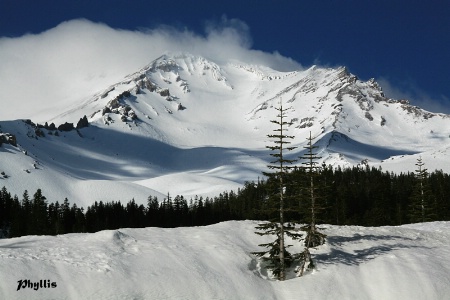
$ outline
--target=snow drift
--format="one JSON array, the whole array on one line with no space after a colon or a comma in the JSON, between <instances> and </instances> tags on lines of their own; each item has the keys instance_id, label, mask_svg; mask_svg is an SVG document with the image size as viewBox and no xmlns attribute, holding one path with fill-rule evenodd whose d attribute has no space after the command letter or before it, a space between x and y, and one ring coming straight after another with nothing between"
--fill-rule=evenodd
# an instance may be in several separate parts
<instances>
[{"instance_id":1,"label":"snow drift","mask_svg":"<svg viewBox=\"0 0 450 300\"><path fill-rule=\"evenodd\" d=\"M449 278L450 270L450 222L440 222L406 225L395 227L324 226L328 238L326 244L313 252L317 262L317 269L301 277L293 277L293 271L285 282L274 281L250 252L260 249L257 245L264 242L264 238L254 234L255 221L230 221L210 226L168 229L154 228L110 230L89 234L72 234L56 236L30 236L0 240L0 298L5 299L213 299L292 299L300 298L323 299L447 299L450 294ZM42 280L56 284L55 288L18 288L19 280L35 282ZM292 250L301 248L297 243Z\"/></svg>"}]
</instances>

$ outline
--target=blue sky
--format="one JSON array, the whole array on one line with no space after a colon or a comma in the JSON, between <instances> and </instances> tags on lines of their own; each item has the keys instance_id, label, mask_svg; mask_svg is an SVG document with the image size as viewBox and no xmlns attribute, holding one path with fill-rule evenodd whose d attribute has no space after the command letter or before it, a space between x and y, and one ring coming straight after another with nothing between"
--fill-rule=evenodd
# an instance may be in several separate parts
<instances>
[{"instance_id":1,"label":"blue sky","mask_svg":"<svg viewBox=\"0 0 450 300\"><path fill-rule=\"evenodd\" d=\"M129 1L121 0L99 1L92 0L60 1L43 0L39 1L0 0L0 37L8 37L18 41L25 34L38 35L55 27L62 22L82 18L97 23L102 23L112 28L144 32L163 28L165 33L188 31L199 38L210 36L212 31L221 33L218 38L222 38L227 28L232 29L234 37L242 47L269 53L278 52L281 56L293 59L304 67L314 64L333 67L343 65L360 78L364 80L374 77L380 82L387 95L394 98L410 98L413 103L429 110L450 113L450 2L445 0L411 1L384 0L372 1L361 0L321 1L254 0L228 1L145 1L141 0ZM175 33L174 38L180 37Z\"/></svg>"}]
</instances>

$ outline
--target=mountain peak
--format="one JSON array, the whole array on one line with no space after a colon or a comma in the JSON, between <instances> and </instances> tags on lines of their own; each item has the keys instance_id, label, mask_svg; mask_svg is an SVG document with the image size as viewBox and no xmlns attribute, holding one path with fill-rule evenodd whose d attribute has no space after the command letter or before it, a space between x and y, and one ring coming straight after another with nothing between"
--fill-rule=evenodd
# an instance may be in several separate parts
<instances>
[{"instance_id":1,"label":"mountain peak","mask_svg":"<svg viewBox=\"0 0 450 300\"><path fill-rule=\"evenodd\" d=\"M328 68L313 66L309 69L280 72L265 66L234 62L218 64L203 57L184 53L166 53L120 81L91 96L81 104L52 120L56 124L75 123L86 114L89 126L68 131L57 131L58 126L32 126L23 122L1 122L2 131L17 137L17 145L3 144L17 156L0 155L0 164L8 176L7 188L18 194L33 187L54 190L54 197L70 197L76 202L79 196L74 190L65 196L66 189L55 189L52 181L43 179L57 176L61 187L70 186L72 181L94 194L93 188L103 185L116 193L119 186L130 196L136 188L141 195L145 193L163 195L168 192L189 195L213 193L236 188L245 182L258 178L270 159L266 149L267 137L274 129L271 122L276 116L275 108L282 101L283 105L290 108L288 116L292 124L288 129L298 150L292 155L299 156L311 131L324 163L336 166L349 166L361 164L386 167L392 170L414 170L413 158L421 154L430 169L449 166L450 116L430 113L412 105L406 100L387 99L376 80L361 81L344 67ZM22 183L12 182L11 178L20 178L24 169L29 171L30 177ZM27 167L36 163L38 170ZM442 160L434 159L438 152ZM92 196L93 201L101 199Z\"/></svg>"}]
</instances>

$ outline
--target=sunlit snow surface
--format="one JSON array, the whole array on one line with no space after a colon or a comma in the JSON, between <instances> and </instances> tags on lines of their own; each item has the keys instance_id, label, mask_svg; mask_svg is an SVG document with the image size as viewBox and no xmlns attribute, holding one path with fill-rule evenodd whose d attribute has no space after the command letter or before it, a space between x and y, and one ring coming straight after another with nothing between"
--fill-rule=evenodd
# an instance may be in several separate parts
<instances>
[{"instance_id":1,"label":"sunlit snow surface","mask_svg":"<svg viewBox=\"0 0 450 300\"><path fill-rule=\"evenodd\" d=\"M254 234L256 221L229 221L210 226L168 229L154 228L110 230L89 234L72 234L56 236L30 236L0 240L0 299L228 299L393 299L448 299L450 292L450 222L439 222L407 225L396 227L322 226L328 237L325 246L312 251L318 269L299 278L291 270L285 282L276 281L262 268L260 262L249 252L260 250L257 245L269 240ZM23 289L17 290L19 280L48 280L57 284L56 288ZM294 244L293 252L301 249L300 244Z\"/></svg>"}]
</instances>

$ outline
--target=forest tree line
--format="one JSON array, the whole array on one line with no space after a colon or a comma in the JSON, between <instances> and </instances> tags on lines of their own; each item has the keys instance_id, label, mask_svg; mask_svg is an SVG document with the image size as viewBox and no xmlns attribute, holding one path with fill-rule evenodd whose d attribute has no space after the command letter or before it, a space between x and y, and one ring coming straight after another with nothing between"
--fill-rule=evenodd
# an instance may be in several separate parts
<instances>
[{"instance_id":1,"label":"forest tree line","mask_svg":"<svg viewBox=\"0 0 450 300\"><path fill-rule=\"evenodd\" d=\"M146 205L136 203L133 199L124 204L120 201L97 201L85 209L70 203L67 198L60 202L49 202L39 188L31 197L26 190L20 199L17 195L12 196L4 186L0 191L0 237L16 237L26 235L53 235L80 232L94 232L106 229L156 227L202 226L229 220L269 220L275 212L265 209L276 184L270 181L277 179L269 179L266 181L248 182L236 192L226 191L214 197L197 197L188 199L179 195L173 197L169 194L161 200L149 195ZM450 220L450 175L436 170L428 175L419 183L417 174L413 173L396 174L383 171L379 168L357 167L342 169L329 166L322 166L315 180L323 186L318 193L322 208L318 217L318 223L325 224L370 226L397 225L425 221ZM286 190L286 221L303 220L302 184L307 176L303 168L297 168L285 174ZM425 199L425 215L421 216L414 212L418 198Z\"/></svg>"}]
</instances>

